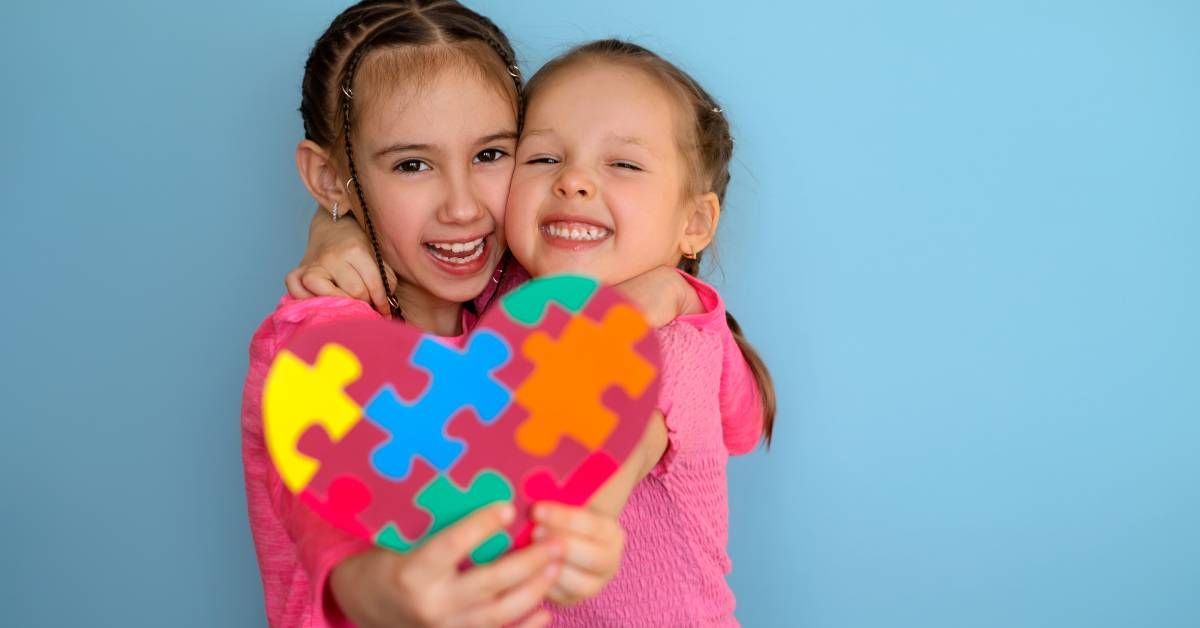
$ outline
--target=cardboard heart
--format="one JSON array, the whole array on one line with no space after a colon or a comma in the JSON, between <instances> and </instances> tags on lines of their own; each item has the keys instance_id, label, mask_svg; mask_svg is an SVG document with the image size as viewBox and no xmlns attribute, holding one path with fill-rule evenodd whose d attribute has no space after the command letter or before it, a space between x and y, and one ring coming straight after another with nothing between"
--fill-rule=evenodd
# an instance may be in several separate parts
<instances>
[{"instance_id":1,"label":"cardboard heart","mask_svg":"<svg viewBox=\"0 0 1200 628\"><path fill-rule=\"evenodd\" d=\"M263 418L267 448L285 486L321 517L346 532L400 552L416 547L426 538L482 506L501 500L513 501L519 515L510 527L473 550L471 557L478 564L530 543L529 505L545 499L581 506L617 470L640 440L658 399L660 359L656 338L637 309L614 290L585 277L562 275L530 281L509 294L483 316L462 347L400 323L386 320L334 322L299 332L276 356L264 385Z\"/></svg>"}]
</instances>

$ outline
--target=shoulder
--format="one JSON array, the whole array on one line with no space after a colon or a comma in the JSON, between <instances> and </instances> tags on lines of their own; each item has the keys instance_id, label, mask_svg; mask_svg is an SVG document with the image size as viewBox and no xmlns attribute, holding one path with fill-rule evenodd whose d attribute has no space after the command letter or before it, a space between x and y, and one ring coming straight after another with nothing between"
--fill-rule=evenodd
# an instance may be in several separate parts
<instances>
[{"instance_id":1,"label":"shoulder","mask_svg":"<svg viewBox=\"0 0 1200 628\"><path fill-rule=\"evenodd\" d=\"M370 320L383 318L368 304L359 300L343 297L320 297L298 300L285 295L277 305L274 311L263 320L252 337L250 348L250 357L252 364L259 360L270 361L280 346L284 345L297 332L309 326L341 320Z\"/></svg>"},{"instance_id":2,"label":"shoulder","mask_svg":"<svg viewBox=\"0 0 1200 628\"><path fill-rule=\"evenodd\" d=\"M720 332L726 328L726 313L725 304L722 298L715 288L702 280L677 269L679 274L695 293L702 307L702 311L698 313L681 315L675 319L676 323L687 325L703 331Z\"/></svg>"}]
</instances>

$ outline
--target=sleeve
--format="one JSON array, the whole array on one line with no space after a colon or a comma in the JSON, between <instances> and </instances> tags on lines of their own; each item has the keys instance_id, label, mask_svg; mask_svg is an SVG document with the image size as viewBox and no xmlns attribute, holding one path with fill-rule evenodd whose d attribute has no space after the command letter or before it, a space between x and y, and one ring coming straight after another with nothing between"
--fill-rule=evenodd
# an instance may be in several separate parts
<instances>
[{"instance_id":1,"label":"sleeve","mask_svg":"<svg viewBox=\"0 0 1200 628\"><path fill-rule=\"evenodd\" d=\"M678 271L696 292L704 310L700 313L678 317L678 321L687 323L701 330L717 334L721 338L722 354L721 386L719 395L724 441L730 454L737 455L748 453L755 447L762 435L763 423L763 410L760 392L754 375L744 358L727 323L725 306L719 293L708 284L686 273Z\"/></svg>"},{"instance_id":2,"label":"sleeve","mask_svg":"<svg viewBox=\"0 0 1200 628\"><path fill-rule=\"evenodd\" d=\"M367 304L353 300L323 298L295 301L285 297L273 315L262 324L251 341L248 371L243 392L242 419L242 450L248 513L264 590L264 604L270 626L349 626L348 622L332 598L327 586L332 569L345 558L373 547L368 541L350 536L325 523L285 488L267 453L262 430L261 409L263 387L267 373L277 351L297 331L308 325L346 318L378 316Z\"/></svg>"}]
</instances>

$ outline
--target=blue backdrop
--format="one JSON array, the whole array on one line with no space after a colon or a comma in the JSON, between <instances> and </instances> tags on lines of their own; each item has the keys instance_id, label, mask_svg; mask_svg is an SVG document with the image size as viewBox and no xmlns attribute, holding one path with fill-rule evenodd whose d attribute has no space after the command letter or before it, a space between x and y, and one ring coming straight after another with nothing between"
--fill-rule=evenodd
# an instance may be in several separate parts
<instances>
[{"instance_id":1,"label":"blue backdrop","mask_svg":"<svg viewBox=\"0 0 1200 628\"><path fill-rule=\"evenodd\" d=\"M1200 112L1200 6L1194 2L767 2L472 2L510 32L528 71L575 41L616 34L651 45L693 72L724 104L736 127L737 157L715 279L773 369L781 398L776 447L731 463L733 585L748 626L867 627L1200 626ZM0 596L7 625L254 626L264 622L240 479L238 412L248 337L282 291L282 275L299 257L311 207L293 169L299 87L304 55L342 3L311 0L258 4L215 0L203 3L111 2L5 3L0 12L2 169L6 210L0 218L3 433L0 438Z\"/></svg>"}]
</instances>

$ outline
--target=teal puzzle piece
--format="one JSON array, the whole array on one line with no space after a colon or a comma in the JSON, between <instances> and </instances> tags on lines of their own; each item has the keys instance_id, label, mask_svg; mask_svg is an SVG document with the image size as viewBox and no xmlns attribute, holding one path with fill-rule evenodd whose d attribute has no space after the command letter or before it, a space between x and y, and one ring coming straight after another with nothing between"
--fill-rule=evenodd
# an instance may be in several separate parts
<instances>
[{"instance_id":1,"label":"teal puzzle piece","mask_svg":"<svg viewBox=\"0 0 1200 628\"><path fill-rule=\"evenodd\" d=\"M433 523L426 535L432 535L478 509L495 502L512 500L514 494L512 485L501 475L491 470L485 470L477 474L466 491L461 489L445 475L439 475L416 497L415 502L431 514ZM511 545L511 536L504 531L492 536L471 552L471 559L477 564L491 561L505 552Z\"/></svg>"}]
</instances>

